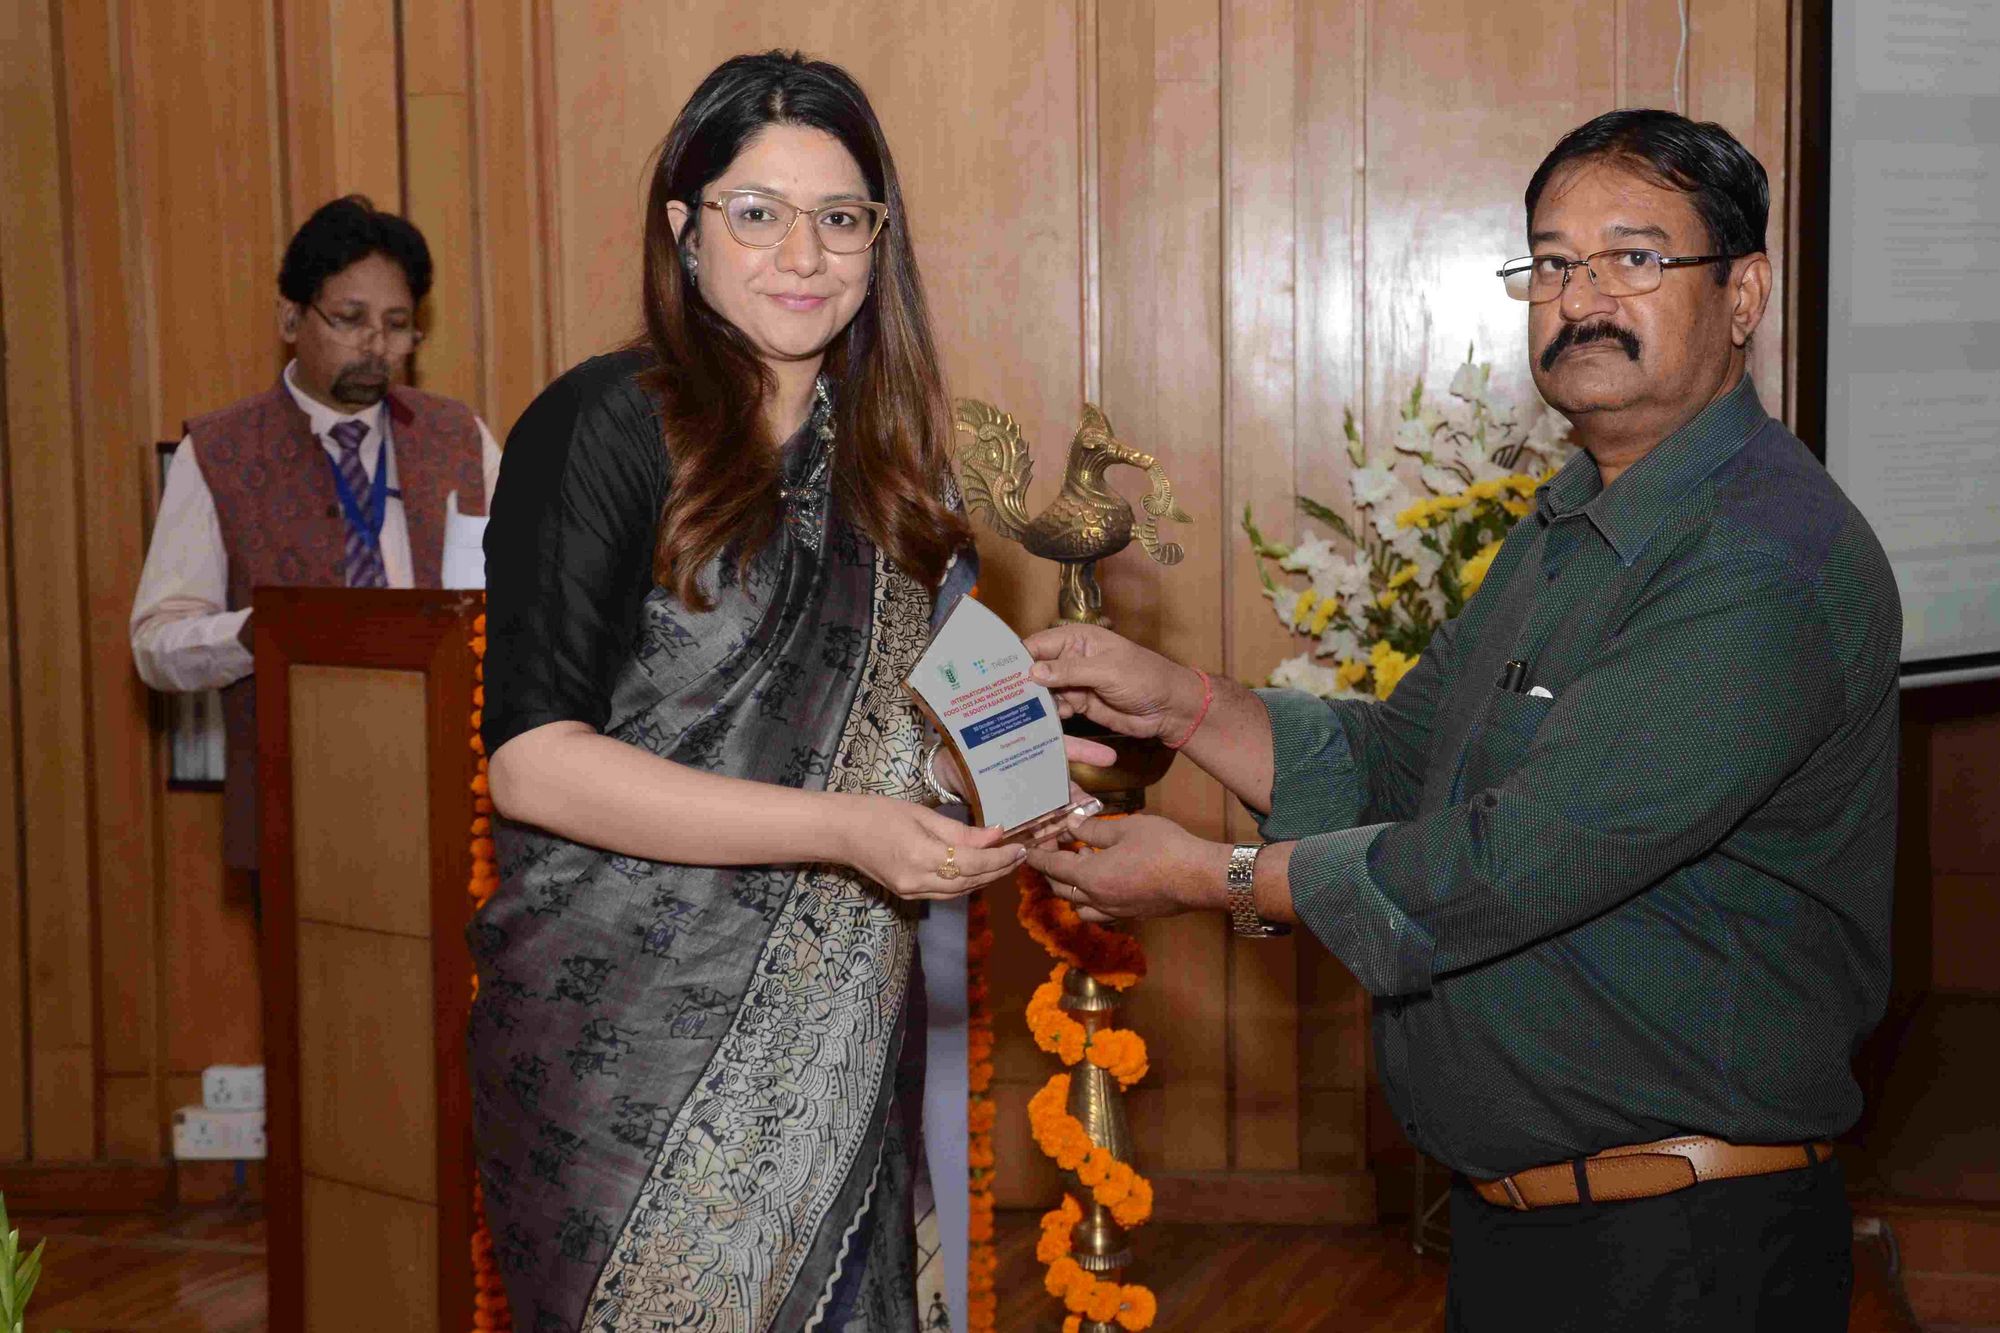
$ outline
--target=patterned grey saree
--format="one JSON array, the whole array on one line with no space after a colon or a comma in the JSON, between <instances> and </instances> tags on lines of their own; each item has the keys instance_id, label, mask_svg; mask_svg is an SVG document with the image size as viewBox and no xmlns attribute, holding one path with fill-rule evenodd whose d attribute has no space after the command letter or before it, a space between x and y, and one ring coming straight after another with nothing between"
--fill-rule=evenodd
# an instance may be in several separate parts
<instances>
[{"instance_id":1,"label":"patterned grey saree","mask_svg":"<svg viewBox=\"0 0 2000 1333\"><path fill-rule=\"evenodd\" d=\"M491 1228L519 1330L911 1331L936 1294L935 1242L921 1151L922 993L911 910L842 867L828 865L716 868L637 861L498 820L502 888L470 928L480 981L469 1037L480 1166ZM605 733L684 765L767 783L920 800L919 724L901 684L927 640L934 595L892 567L826 504L824 476L806 472L782 533L738 579L719 561L715 608L696 615L657 587L644 597L637 649L616 676Z\"/></svg>"}]
</instances>

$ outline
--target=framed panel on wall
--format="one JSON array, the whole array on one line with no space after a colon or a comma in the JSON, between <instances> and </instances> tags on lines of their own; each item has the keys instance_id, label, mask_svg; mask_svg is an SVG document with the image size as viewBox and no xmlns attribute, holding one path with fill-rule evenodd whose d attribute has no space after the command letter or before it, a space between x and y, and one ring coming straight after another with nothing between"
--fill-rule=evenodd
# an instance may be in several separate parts
<instances>
[{"instance_id":1,"label":"framed panel on wall","mask_svg":"<svg viewBox=\"0 0 2000 1333\"><path fill-rule=\"evenodd\" d=\"M1824 459L1829 470L1865 515L1888 553L1903 603L1902 684L1909 687L2000 676L2000 317L2000 96L2000 7L1987 0L1876 0L1866 4L1829 6L1807 60L1824 51L1825 89L1813 88L1803 110L1826 124L1810 145L1825 183Z\"/></svg>"}]
</instances>

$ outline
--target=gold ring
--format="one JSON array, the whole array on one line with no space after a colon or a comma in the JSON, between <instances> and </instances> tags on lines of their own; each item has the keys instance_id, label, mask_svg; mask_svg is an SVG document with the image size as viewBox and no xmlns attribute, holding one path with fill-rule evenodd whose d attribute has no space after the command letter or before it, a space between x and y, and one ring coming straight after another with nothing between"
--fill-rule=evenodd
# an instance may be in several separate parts
<instances>
[{"instance_id":1,"label":"gold ring","mask_svg":"<svg viewBox=\"0 0 2000 1333\"><path fill-rule=\"evenodd\" d=\"M962 872L955 862L955 848L949 845L946 849L944 861L935 872L940 879L952 880L961 876Z\"/></svg>"}]
</instances>

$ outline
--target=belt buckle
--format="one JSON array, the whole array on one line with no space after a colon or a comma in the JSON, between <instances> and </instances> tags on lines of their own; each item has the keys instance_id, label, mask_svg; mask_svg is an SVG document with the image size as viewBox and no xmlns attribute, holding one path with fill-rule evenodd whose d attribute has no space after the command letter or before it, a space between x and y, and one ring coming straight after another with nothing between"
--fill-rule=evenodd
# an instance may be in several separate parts
<instances>
[{"instance_id":1,"label":"belt buckle","mask_svg":"<svg viewBox=\"0 0 2000 1333\"><path fill-rule=\"evenodd\" d=\"M1525 1212L1530 1210L1530 1206L1526 1201L1515 1183L1514 1178L1511 1174L1502 1178L1499 1182L1515 1210Z\"/></svg>"}]
</instances>

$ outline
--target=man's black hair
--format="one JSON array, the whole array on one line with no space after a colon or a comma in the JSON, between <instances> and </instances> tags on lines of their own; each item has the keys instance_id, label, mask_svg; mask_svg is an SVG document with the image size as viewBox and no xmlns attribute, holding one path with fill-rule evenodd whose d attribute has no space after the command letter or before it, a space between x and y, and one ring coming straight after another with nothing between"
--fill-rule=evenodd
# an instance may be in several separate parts
<instances>
[{"instance_id":1,"label":"man's black hair","mask_svg":"<svg viewBox=\"0 0 2000 1333\"><path fill-rule=\"evenodd\" d=\"M1527 186L1525 201L1530 233L1537 203L1552 176L1565 165L1586 160L1606 160L1633 167L1662 186L1686 193L1708 232L1708 253L1736 255L1764 252L1769 206L1769 185L1765 168L1728 130L1713 122L1695 122L1670 110L1624 109L1605 113L1567 133L1542 161ZM1716 266L1717 282L1726 283L1730 266Z\"/></svg>"},{"instance_id":2,"label":"man's black hair","mask_svg":"<svg viewBox=\"0 0 2000 1333\"><path fill-rule=\"evenodd\" d=\"M432 285L433 265L427 245L417 227L398 215L377 210L366 196L355 194L322 204L303 224L289 242L277 279L284 298L302 306L316 300L325 281L371 254L381 254L401 267L415 302L421 303Z\"/></svg>"}]
</instances>

